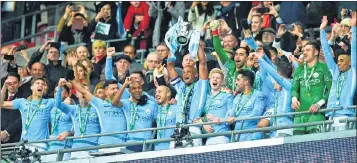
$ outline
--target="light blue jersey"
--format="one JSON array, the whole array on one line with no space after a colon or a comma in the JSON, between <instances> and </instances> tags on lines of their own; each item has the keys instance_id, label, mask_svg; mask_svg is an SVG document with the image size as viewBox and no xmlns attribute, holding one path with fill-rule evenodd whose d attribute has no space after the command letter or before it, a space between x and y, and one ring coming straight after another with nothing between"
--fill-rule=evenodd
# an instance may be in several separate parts
<instances>
[{"instance_id":1,"label":"light blue jersey","mask_svg":"<svg viewBox=\"0 0 357 163\"><path fill-rule=\"evenodd\" d=\"M264 59L260 58L258 61L260 66L262 70L267 72L270 75L265 79L263 79L265 83L266 86L270 89L272 93L271 95L274 100L273 107L266 112L265 115L274 115L286 113L293 112L292 108L291 107L291 102L292 94L291 96L292 81L281 77L273 67L267 63ZM277 126L293 124L293 120L292 117L286 116L287 117L282 117L270 118L270 122L271 126ZM274 85L272 81L270 79L271 76L281 87L282 88L280 92L278 92L275 88L274 90Z\"/></svg>"},{"instance_id":2,"label":"light blue jersey","mask_svg":"<svg viewBox=\"0 0 357 163\"><path fill-rule=\"evenodd\" d=\"M176 116L180 108L176 105L171 105L163 107L160 105L159 104L158 112L156 120L157 127L175 126L176 124ZM167 138L171 138L175 130L175 128L171 128L173 129L159 130L157 132L157 139ZM155 151L169 149L170 146L170 142L166 142L164 143L156 143L155 146Z\"/></svg>"},{"instance_id":3,"label":"light blue jersey","mask_svg":"<svg viewBox=\"0 0 357 163\"><path fill-rule=\"evenodd\" d=\"M192 83L188 88L186 85L180 78L178 78L171 82L172 84L175 88L177 92L176 98L177 102L178 107L179 106L180 110L177 115L177 119L176 117L177 122L182 123L183 121L183 117L184 101L190 101L190 99L186 98L189 93L191 89L193 89L193 93L191 97L192 98L190 108L189 114L188 123L192 123L193 120L201 117L204 106L205 105L208 92L208 80L203 80L199 79L192 87Z\"/></svg>"},{"instance_id":4,"label":"light blue jersey","mask_svg":"<svg viewBox=\"0 0 357 163\"><path fill-rule=\"evenodd\" d=\"M205 115L210 114L214 116L212 117L215 117L226 120L229 114L227 113L231 112L231 111L233 107L234 95L232 94L221 91L219 93L213 96L214 95L211 95L207 96L206 102L204 110ZM214 124L211 125L214 130L214 133L223 132L229 131L229 125L225 124L227 123L223 123L218 125Z\"/></svg>"},{"instance_id":5,"label":"light blue jersey","mask_svg":"<svg viewBox=\"0 0 357 163\"><path fill-rule=\"evenodd\" d=\"M29 101L23 98L19 98L21 99L16 99L12 101L13 105L13 109L17 109L20 110L22 121L22 131L21 140L29 140L27 141L41 140L49 138L49 130L48 123L50 123L50 118L51 110L55 105L55 100L53 99L49 99L35 100ZM32 123L29 123L28 129L26 129L26 121ZM41 101L41 105L38 105L40 101Z\"/></svg>"},{"instance_id":6,"label":"light blue jersey","mask_svg":"<svg viewBox=\"0 0 357 163\"><path fill-rule=\"evenodd\" d=\"M50 134L52 139L56 139L58 135L62 133L67 131L71 132L73 129L73 124L72 119L70 115L63 112L59 109L57 107L53 107L51 111L51 129ZM53 150L64 149L65 145L64 141L51 141L50 144L49 150ZM72 144L72 139L70 140L68 140L66 144L66 148L71 148Z\"/></svg>"},{"instance_id":7,"label":"light blue jersey","mask_svg":"<svg viewBox=\"0 0 357 163\"><path fill-rule=\"evenodd\" d=\"M112 65L113 59L111 58L106 58L105 72L105 76L106 80L116 80L116 79L113 74L113 70ZM129 99L130 95L129 89L127 87L122 94L121 99ZM150 100L154 102L157 100L152 96L148 94L148 93L144 91L143 94L144 96L145 94L148 98ZM120 89L122 86L122 84L118 82L118 88Z\"/></svg>"},{"instance_id":8,"label":"light blue jersey","mask_svg":"<svg viewBox=\"0 0 357 163\"><path fill-rule=\"evenodd\" d=\"M115 132L126 131L127 127L126 120L123 110L119 108L114 106L109 102L105 100L100 99L94 96L92 96L92 100L90 103L91 106L92 104L92 108L96 109L98 113L101 127L101 133L111 133ZM126 138L126 134L121 134L119 135L107 136L103 136L99 138L98 144L116 144L125 142Z\"/></svg>"},{"instance_id":9,"label":"light blue jersey","mask_svg":"<svg viewBox=\"0 0 357 163\"><path fill-rule=\"evenodd\" d=\"M353 100L356 89L356 53L357 49L356 48L357 44L356 31L356 26L353 26L351 30L352 30L351 53L351 68L345 72L340 72L337 65L333 59L331 50L327 40L325 29L320 31L321 43L327 65L333 77L333 80L328 100L327 104L327 108L345 108L342 110L336 111L335 115L336 117L341 116L350 116L350 117L354 116L355 110L353 109L346 109L346 107L353 105ZM332 116L332 112L329 112L324 115L327 116ZM338 94L340 100L337 99Z\"/></svg>"},{"instance_id":10,"label":"light blue jersey","mask_svg":"<svg viewBox=\"0 0 357 163\"><path fill-rule=\"evenodd\" d=\"M274 91L268 87L265 83L266 80L269 75L264 71L263 71L261 67L260 66L260 70L256 72L255 77L254 85L254 89L255 89L263 93L266 98L267 106L264 111L265 113L267 110L267 109L271 108L274 106L274 102L275 98L272 96L270 95L275 92ZM246 38L245 40L250 48L255 50L256 51L259 47L254 40L253 37L248 37L250 38ZM264 55L263 59L271 66L276 70L276 67L267 56L268 55Z\"/></svg>"},{"instance_id":11,"label":"light blue jersey","mask_svg":"<svg viewBox=\"0 0 357 163\"><path fill-rule=\"evenodd\" d=\"M80 105L69 105L62 102L61 98L62 88L59 88L56 95L56 107L58 108L63 112L70 115L72 119L74 126L74 136L82 136L81 130L80 127L82 123L83 126L82 131L85 130L83 134L83 136L86 135L90 135L97 134L101 133L99 120L97 111L89 105L85 108L81 108ZM74 139L73 142L72 148L86 147L91 146L97 146L98 144L98 137L92 137L90 138ZM93 152L97 152L99 150L90 150ZM80 123L80 118L82 122ZM89 114L87 114L88 112L89 110Z\"/></svg>"},{"instance_id":12,"label":"light blue jersey","mask_svg":"<svg viewBox=\"0 0 357 163\"><path fill-rule=\"evenodd\" d=\"M233 103L232 116L237 118L262 116L264 109L266 106L266 99L262 92L261 92L257 90L252 89L252 91L254 90L254 92L248 95L243 95L242 93L236 96ZM245 120L242 127L242 121L237 121L235 125L235 130L240 130L251 129L256 128L259 121L259 119L255 119L257 120ZM239 141L246 141L253 140L253 137L254 133L246 133L240 135Z\"/></svg>"},{"instance_id":13,"label":"light blue jersey","mask_svg":"<svg viewBox=\"0 0 357 163\"><path fill-rule=\"evenodd\" d=\"M127 129L130 130L137 130L141 129L152 128L153 127L153 123L156 118L157 114L157 104L149 100L147 102L144 106L139 106L128 99L126 100L120 100L123 104L122 110L123 109L126 116L127 125ZM146 132L142 132L128 133L127 137L127 141L147 140L153 138L152 133L152 131L144 131ZM134 120L133 117L137 117Z\"/></svg>"}]
</instances>

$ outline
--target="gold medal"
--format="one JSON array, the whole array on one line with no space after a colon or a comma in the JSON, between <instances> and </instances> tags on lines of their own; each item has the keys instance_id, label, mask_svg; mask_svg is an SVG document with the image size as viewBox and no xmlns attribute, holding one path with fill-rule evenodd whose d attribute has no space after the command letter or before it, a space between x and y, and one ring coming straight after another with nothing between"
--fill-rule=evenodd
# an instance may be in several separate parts
<instances>
[{"instance_id":1,"label":"gold medal","mask_svg":"<svg viewBox=\"0 0 357 163\"><path fill-rule=\"evenodd\" d=\"M27 131L25 129L23 132L23 135L26 135L27 133Z\"/></svg>"},{"instance_id":2,"label":"gold medal","mask_svg":"<svg viewBox=\"0 0 357 163\"><path fill-rule=\"evenodd\" d=\"M181 120L183 117L182 112L180 115Z\"/></svg>"},{"instance_id":3,"label":"gold medal","mask_svg":"<svg viewBox=\"0 0 357 163\"><path fill-rule=\"evenodd\" d=\"M52 139L53 137L51 134L49 138Z\"/></svg>"},{"instance_id":4,"label":"gold medal","mask_svg":"<svg viewBox=\"0 0 357 163\"><path fill-rule=\"evenodd\" d=\"M81 138L83 138L83 134L81 134Z\"/></svg>"},{"instance_id":5,"label":"gold medal","mask_svg":"<svg viewBox=\"0 0 357 163\"><path fill-rule=\"evenodd\" d=\"M339 106L340 104L339 100L338 102L337 100L336 105Z\"/></svg>"}]
</instances>

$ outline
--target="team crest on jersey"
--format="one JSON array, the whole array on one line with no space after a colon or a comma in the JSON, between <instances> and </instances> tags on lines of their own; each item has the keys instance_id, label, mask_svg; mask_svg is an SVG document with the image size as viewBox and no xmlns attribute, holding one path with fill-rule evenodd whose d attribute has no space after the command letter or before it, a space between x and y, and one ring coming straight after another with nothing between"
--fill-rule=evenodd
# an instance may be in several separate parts
<instances>
[{"instance_id":1,"label":"team crest on jersey","mask_svg":"<svg viewBox=\"0 0 357 163\"><path fill-rule=\"evenodd\" d=\"M42 109L46 108L46 105L42 104L42 106L41 104L39 108Z\"/></svg>"},{"instance_id":2,"label":"team crest on jersey","mask_svg":"<svg viewBox=\"0 0 357 163\"><path fill-rule=\"evenodd\" d=\"M319 75L316 71L313 75L314 78L318 78L319 76Z\"/></svg>"},{"instance_id":3,"label":"team crest on jersey","mask_svg":"<svg viewBox=\"0 0 357 163\"><path fill-rule=\"evenodd\" d=\"M172 116L172 111L169 111L167 115L170 116Z\"/></svg>"},{"instance_id":4,"label":"team crest on jersey","mask_svg":"<svg viewBox=\"0 0 357 163\"><path fill-rule=\"evenodd\" d=\"M149 114L151 113L151 110L150 109L146 109L146 113Z\"/></svg>"},{"instance_id":5,"label":"team crest on jersey","mask_svg":"<svg viewBox=\"0 0 357 163\"><path fill-rule=\"evenodd\" d=\"M65 113L61 113L61 116L65 116L66 114Z\"/></svg>"},{"instance_id":6,"label":"team crest on jersey","mask_svg":"<svg viewBox=\"0 0 357 163\"><path fill-rule=\"evenodd\" d=\"M220 104L220 100L216 100L215 104Z\"/></svg>"},{"instance_id":7,"label":"team crest on jersey","mask_svg":"<svg viewBox=\"0 0 357 163\"><path fill-rule=\"evenodd\" d=\"M92 113L91 116L93 118L97 118L96 114L94 113Z\"/></svg>"},{"instance_id":8,"label":"team crest on jersey","mask_svg":"<svg viewBox=\"0 0 357 163\"><path fill-rule=\"evenodd\" d=\"M250 99L247 103L247 105L251 105L251 102Z\"/></svg>"}]
</instances>

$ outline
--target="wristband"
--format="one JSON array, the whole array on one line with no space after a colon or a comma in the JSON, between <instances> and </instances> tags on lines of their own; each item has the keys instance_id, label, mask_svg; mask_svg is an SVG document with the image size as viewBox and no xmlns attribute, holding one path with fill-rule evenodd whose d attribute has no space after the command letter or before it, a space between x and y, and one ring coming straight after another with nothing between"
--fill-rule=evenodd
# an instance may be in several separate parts
<instances>
[{"instance_id":1,"label":"wristband","mask_svg":"<svg viewBox=\"0 0 357 163\"><path fill-rule=\"evenodd\" d=\"M321 99L320 101L315 104L321 105L320 106L320 107L324 105L326 103L324 99Z\"/></svg>"},{"instance_id":2,"label":"wristband","mask_svg":"<svg viewBox=\"0 0 357 163\"><path fill-rule=\"evenodd\" d=\"M220 35L218 33L218 29L212 31L212 35L216 36Z\"/></svg>"}]
</instances>

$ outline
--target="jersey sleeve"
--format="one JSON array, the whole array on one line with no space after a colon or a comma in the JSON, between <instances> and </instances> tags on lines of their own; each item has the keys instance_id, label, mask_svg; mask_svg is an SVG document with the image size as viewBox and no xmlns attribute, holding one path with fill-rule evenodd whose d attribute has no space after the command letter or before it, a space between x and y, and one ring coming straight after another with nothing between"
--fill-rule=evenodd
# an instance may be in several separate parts
<instances>
[{"instance_id":1,"label":"jersey sleeve","mask_svg":"<svg viewBox=\"0 0 357 163\"><path fill-rule=\"evenodd\" d=\"M16 110L22 110L23 108L22 109L21 104L27 103L25 102L28 101L23 98L19 98L21 99L16 99L12 101L11 100L13 107L13 109Z\"/></svg>"},{"instance_id":2,"label":"jersey sleeve","mask_svg":"<svg viewBox=\"0 0 357 163\"><path fill-rule=\"evenodd\" d=\"M266 106L266 99L264 95L260 93L256 98L254 105L254 107L253 111L250 116L251 117L255 117L263 115L264 110Z\"/></svg>"},{"instance_id":3,"label":"jersey sleeve","mask_svg":"<svg viewBox=\"0 0 357 163\"><path fill-rule=\"evenodd\" d=\"M60 87L57 91L57 92L55 96L55 107L56 107L62 111L63 112L67 114L74 111L73 110L70 106L71 105L66 104L63 102L62 101L62 89L64 89Z\"/></svg>"},{"instance_id":4,"label":"jersey sleeve","mask_svg":"<svg viewBox=\"0 0 357 163\"><path fill-rule=\"evenodd\" d=\"M325 57L326 63L329 69L330 69L332 73L336 73L334 72L338 71L338 68L332 56L332 51L331 53L330 44L329 46L325 30L320 30L320 40L323 52L325 55Z\"/></svg>"},{"instance_id":5,"label":"jersey sleeve","mask_svg":"<svg viewBox=\"0 0 357 163\"><path fill-rule=\"evenodd\" d=\"M107 56L105 66L105 76L106 80L115 80L115 78L113 74L113 68L112 66L113 58L108 58Z\"/></svg>"},{"instance_id":6,"label":"jersey sleeve","mask_svg":"<svg viewBox=\"0 0 357 163\"><path fill-rule=\"evenodd\" d=\"M264 70L271 76L273 77L276 82L284 88L288 90L291 90L291 83L286 80L285 80L278 74L276 70L271 67L267 62L266 64L266 61L262 59L258 59L259 63ZM271 83L270 79L269 82Z\"/></svg>"},{"instance_id":7,"label":"jersey sleeve","mask_svg":"<svg viewBox=\"0 0 357 163\"><path fill-rule=\"evenodd\" d=\"M357 57L356 59L357 51L357 40L356 36L357 37L356 35L357 31L356 33L357 28L356 30L357 27L355 26L353 26L351 30L352 32L351 50L351 64L352 70L353 68L355 72L357 66L356 65L357 60L356 62Z\"/></svg>"}]
</instances>

